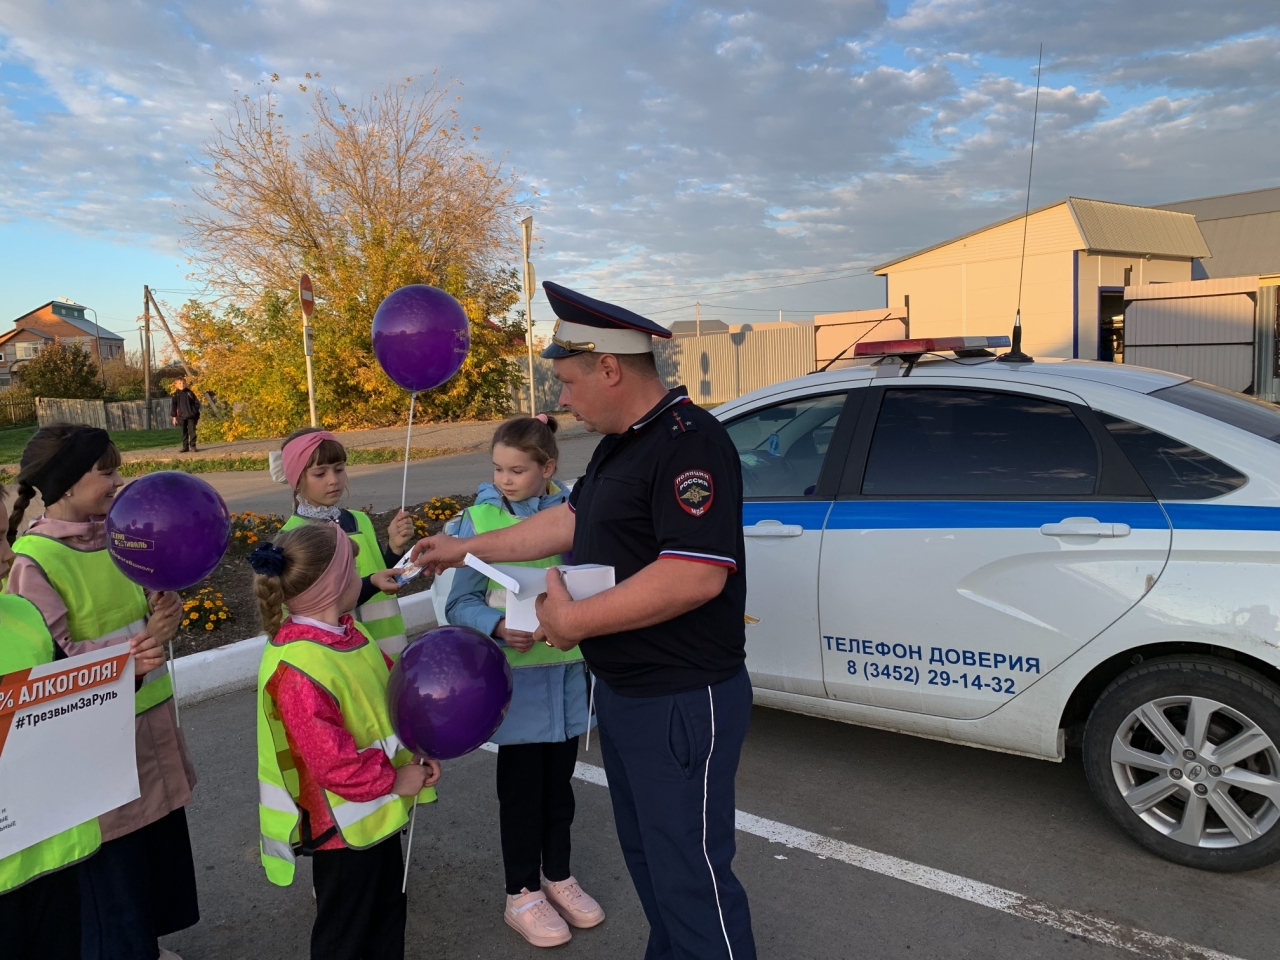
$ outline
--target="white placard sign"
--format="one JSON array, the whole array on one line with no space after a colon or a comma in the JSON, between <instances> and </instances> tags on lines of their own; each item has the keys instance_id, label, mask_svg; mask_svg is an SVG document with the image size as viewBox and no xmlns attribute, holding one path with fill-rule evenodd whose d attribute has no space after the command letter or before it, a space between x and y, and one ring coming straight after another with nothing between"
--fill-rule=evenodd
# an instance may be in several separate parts
<instances>
[{"instance_id":1,"label":"white placard sign","mask_svg":"<svg viewBox=\"0 0 1280 960\"><path fill-rule=\"evenodd\" d=\"M491 565L467 553L464 563L503 586L507 592L505 610L507 628L533 633L539 625L536 613L536 598L546 591L547 569L503 564ZM615 586L615 572L612 566L593 564L559 566L567 589L574 600L582 600Z\"/></svg>"},{"instance_id":2,"label":"white placard sign","mask_svg":"<svg viewBox=\"0 0 1280 960\"><path fill-rule=\"evenodd\" d=\"M140 796L136 765L134 709L134 663L126 645L114 645L95 652L10 673L0 678L0 859L115 808Z\"/></svg>"}]
</instances>

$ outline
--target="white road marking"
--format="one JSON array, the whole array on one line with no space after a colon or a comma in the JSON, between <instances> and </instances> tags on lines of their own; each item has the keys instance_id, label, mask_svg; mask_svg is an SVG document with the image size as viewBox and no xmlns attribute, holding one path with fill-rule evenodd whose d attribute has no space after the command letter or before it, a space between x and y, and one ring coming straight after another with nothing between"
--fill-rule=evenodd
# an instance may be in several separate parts
<instances>
[{"instance_id":1,"label":"white road marking","mask_svg":"<svg viewBox=\"0 0 1280 960\"><path fill-rule=\"evenodd\" d=\"M1060 908L1042 900L807 831L737 810L735 827L740 831L827 859L838 860L865 870L1048 926L1102 945L1121 949L1151 960L1244 960L1239 957L1072 910ZM575 778L603 787L608 786L604 768L580 762L575 767ZM496 753L496 745L485 743L482 748Z\"/></svg>"}]
</instances>

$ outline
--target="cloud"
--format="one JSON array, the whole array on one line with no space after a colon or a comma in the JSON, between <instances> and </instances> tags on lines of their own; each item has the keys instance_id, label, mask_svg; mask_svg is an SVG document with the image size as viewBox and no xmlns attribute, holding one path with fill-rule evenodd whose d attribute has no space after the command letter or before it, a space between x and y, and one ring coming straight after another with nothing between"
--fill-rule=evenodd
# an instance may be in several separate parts
<instances>
[{"instance_id":1,"label":"cloud","mask_svg":"<svg viewBox=\"0 0 1280 960\"><path fill-rule=\"evenodd\" d=\"M892 18L878 0L714 6L641 0L624 4L474 0L465 4L267 0L243 3L65 0L57 5L0 2L0 82L11 68L16 79L0 88L0 218L45 217L79 231L174 250L181 239L175 209L189 202L201 146L232 95L277 71L287 117L303 123L303 99L289 93L305 71L318 69L341 97L353 99L387 81L410 76L460 77L462 121L481 126L481 144L522 172L536 193L540 273L604 291L650 288L654 310L694 299L699 289L661 284L803 271L883 260L1012 213L1021 207L1035 80L1029 57L1041 37L1047 41L1034 192L1041 201L1069 193L1145 203L1271 185L1280 132L1277 9L1272 2L1222 4L1211 18L1185 0L1120 4L1090 0L1075 5L919 0ZM786 304L840 306L855 288L842 281L786 289Z\"/></svg>"}]
</instances>

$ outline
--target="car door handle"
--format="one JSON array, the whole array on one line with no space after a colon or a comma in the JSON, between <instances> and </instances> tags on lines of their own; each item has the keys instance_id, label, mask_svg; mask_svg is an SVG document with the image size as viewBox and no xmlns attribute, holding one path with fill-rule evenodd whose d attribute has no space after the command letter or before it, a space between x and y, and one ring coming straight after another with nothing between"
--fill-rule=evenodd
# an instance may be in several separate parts
<instances>
[{"instance_id":1,"label":"car door handle","mask_svg":"<svg viewBox=\"0 0 1280 960\"><path fill-rule=\"evenodd\" d=\"M785 538L798 537L803 534L804 529L801 525L783 524L776 522L765 521L752 526L744 526L743 530L744 536L755 538Z\"/></svg>"},{"instance_id":2,"label":"car door handle","mask_svg":"<svg viewBox=\"0 0 1280 960\"><path fill-rule=\"evenodd\" d=\"M1042 534L1048 536L1084 536L1113 538L1128 536L1131 529L1127 523L1102 523L1093 518L1068 518L1060 522L1043 524L1039 529Z\"/></svg>"}]
</instances>

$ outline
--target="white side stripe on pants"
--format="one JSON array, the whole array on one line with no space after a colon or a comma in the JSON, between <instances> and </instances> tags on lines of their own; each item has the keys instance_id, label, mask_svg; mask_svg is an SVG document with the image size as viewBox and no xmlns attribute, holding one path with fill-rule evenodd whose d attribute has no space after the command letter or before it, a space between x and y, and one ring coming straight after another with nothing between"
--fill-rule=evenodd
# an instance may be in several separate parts
<instances>
[{"instance_id":1,"label":"white side stripe on pants","mask_svg":"<svg viewBox=\"0 0 1280 960\"><path fill-rule=\"evenodd\" d=\"M709 685L707 689L709 699L711 727L711 742L704 770L703 829L702 838L703 851L711 877L713 892L715 896L717 911L729 956L729 960L733 960L732 947L728 936L718 893L718 885L706 846L707 822L706 812L708 795L709 771L715 745L715 718L713 693Z\"/></svg>"},{"instance_id":2,"label":"white side stripe on pants","mask_svg":"<svg viewBox=\"0 0 1280 960\"><path fill-rule=\"evenodd\" d=\"M1236 956L1052 904L1039 899L824 836L736 810L736 829L752 836L842 862L864 870L1050 927L1098 944L1120 949L1149 960L1243 960ZM574 778L604 788L609 787L603 767L577 762ZM498 746L487 742L481 748L496 754Z\"/></svg>"}]
</instances>

